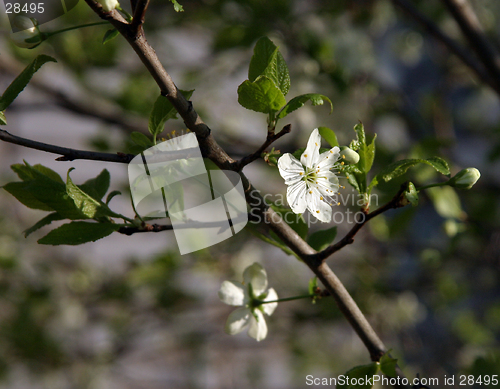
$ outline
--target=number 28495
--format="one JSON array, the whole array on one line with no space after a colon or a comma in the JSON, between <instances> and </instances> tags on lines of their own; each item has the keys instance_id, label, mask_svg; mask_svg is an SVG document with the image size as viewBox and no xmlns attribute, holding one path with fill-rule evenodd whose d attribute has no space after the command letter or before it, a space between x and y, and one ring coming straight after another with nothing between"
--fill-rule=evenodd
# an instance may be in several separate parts
<instances>
[{"instance_id":1,"label":"number 28495","mask_svg":"<svg viewBox=\"0 0 500 389\"><path fill-rule=\"evenodd\" d=\"M12 13L17 14L22 12L23 13L29 13L33 14L38 13L36 14L44 13L44 3L27 3L23 4L17 3L6 3L5 5L6 9L6 13Z\"/></svg>"}]
</instances>

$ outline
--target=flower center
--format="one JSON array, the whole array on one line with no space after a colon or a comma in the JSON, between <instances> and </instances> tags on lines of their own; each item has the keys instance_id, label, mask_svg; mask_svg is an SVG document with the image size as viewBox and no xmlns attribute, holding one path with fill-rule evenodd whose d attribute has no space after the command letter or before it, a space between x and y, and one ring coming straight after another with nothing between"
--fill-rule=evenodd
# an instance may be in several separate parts
<instances>
[{"instance_id":1,"label":"flower center","mask_svg":"<svg viewBox=\"0 0 500 389\"><path fill-rule=\"evenodd\" d=\"M306 166L305 171L305 173L302 179L304 181L305 181L308 186L317 184L318 176L318 171L315 167L311 168L307 168Z\"/></svg>"}]
</instances>

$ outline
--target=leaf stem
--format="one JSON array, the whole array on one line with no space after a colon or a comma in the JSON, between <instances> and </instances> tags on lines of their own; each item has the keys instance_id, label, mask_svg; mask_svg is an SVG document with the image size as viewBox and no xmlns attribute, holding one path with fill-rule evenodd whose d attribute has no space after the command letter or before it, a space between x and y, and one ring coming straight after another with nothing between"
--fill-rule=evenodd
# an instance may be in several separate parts
<instances>
[{"instance_id":1,"label":"leaf stem","mask_svg":"<svg viewBox=\"0 0 500 389\"><path fill-rule=\"evenodd\" d=\"M109 22L94 22L96 23L92 23L81 25L70 27L64 29L51 32L47 32L41 33L44 39L44 40L54 35L64 32L77 29L94 26L101 25L109 25Z\"/></svg>"},{"instance_id":2,"label":"leaf stem","mask_svg":"<svg viewBox=\"0 0 500 389\"><path fill-rule=\"evenodd\" d=\"M267 304L272 303L277 303L296 300L300 299L311 298L312 298L318 295L314 294L309 294L307 295L297 296L280 299L275 300L265 301L259 300L259 302L257 305Z\"/></svg>"},{"instance_id":3,"label":"leaf stem","mask_svg":"<svg viewBox=\"0 0 500 389\"><path fill-rule=\"evenodd\" d=\"M435 183L424 186L416 189L417 192L420 192L422 190L434 187L443 186L449 185L448 184L449 181L445 181L447 182L437 183Z\"/></svg>"}]
</instances>

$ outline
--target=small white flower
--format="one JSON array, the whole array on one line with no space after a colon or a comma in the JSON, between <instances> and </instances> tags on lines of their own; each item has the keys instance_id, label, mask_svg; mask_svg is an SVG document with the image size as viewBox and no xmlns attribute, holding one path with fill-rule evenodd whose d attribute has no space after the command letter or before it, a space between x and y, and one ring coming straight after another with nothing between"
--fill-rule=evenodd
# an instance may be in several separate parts
<instances>
[{"instance_id":1,"label":"small white flower","mask_svg":"<svg viewBox=\"0 0 500 389\"><path fill-rule=\"evenodd\" d=\"M273 288L267 289L268 284L266 271L259 263L256 263L246 268L243 274L244 284L233 281L224 281L218 293L220 300L226 304L234 306L242 306L230 314L225 325L225 330L227 334L234 335L240 333L249 325L248 335L258 341L262 340L266 337L268 332L266 322L263 314L270 316L274 311L278 304L277 302L264 304L262 302L269 301L273 301L278 299L277 293Z\"/></svg>"},{"instance_id":2,"label":"small white flower","mask_svg":"<svg viewBox=\"0 0 500 389\"><path fill-rule=\"evenodd\" d=\"M42 39L39 31L36 25L32 19L19 15L15 17L13 22L14 26L22 30L18 32L9 34L14 44L22 48L33 48L37 46L41 43ZM40 39L32 39L36 37ZM27 40L31 40L28 43ZM34 42L31 41L34 40Z\"/></svg>"},{"instance_id":3,"label":"small white flower","mask_svg":"<svg viewBox=\"0 0 500 389\"><path fill-rule=\"evenodd\" d=\"M116 0L95 0L100 4L101 4L103 9L107 12L109 12L119 6L119 2Z\"/></svg>"},{"instance_id":4,"label":"small white flower","mask_svg":"<svg viewBox=\"0 0 500 389\"><path fill-rule=\"evenodd\" d=\"M278 161L278 167L281 175L285 180L285 184L288 185L287 192L287 200L293 212L297 214L303 213L307 208L311 214L323 222L330 222L332 214L331 205L324 199L331 199L339 189L339 182L337 176L331 170L339 158L340 152L339 148L335 147L321 154L319 153L321 142L321 138L318 129L314 129L309 138L306 150L302 154L300 162L292 155L288 153L284 154Z\"/></svg>"}]
</instances>

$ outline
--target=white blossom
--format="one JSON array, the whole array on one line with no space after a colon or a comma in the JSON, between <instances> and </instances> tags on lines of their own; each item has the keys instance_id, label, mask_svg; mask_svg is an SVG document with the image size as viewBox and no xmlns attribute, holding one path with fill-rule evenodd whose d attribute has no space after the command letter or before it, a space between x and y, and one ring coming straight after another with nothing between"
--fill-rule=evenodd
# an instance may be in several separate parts
<instances>
[{"instance_id":1,"label":"white blossom","mask_svg":"<svg viewBox=\"0 0 500 389\"><path fill-rule=\"evenodd\" d=\"M119 2L116 0L95 0L100 4L101 4L103 9L107 12L109 12L119 6Z\"/></svg>"},{"instance_id":2,"label":"white blossom","mask_svg":"<svg viewBox=\"0 0 500 389\"><path fill-rule=\"evenodd\" d=\"M458 173L449 181L449 185L461 189L470 189L477 182L481 175L478 169L474 168L467 168L462 170Z\"/></svg>"},{"instance_id":3,"label":"white blossom","mask_svg":"<svg viewBox=\"0 0 500 389\"><path fill-rule=\"evenodd\" d=\"M334 147L327 151L321 154L319 153L321 142L321 137L317 128L312 131L308 142L307 147L301 156L300 162L292 155L288 153L284 154L278 161L278 167L281 175L288 186L287 191L287 200L293 212L297 214L302 214L307 208L310 213L323 222L330 222L332 215L332 210L329 202L339 189L339 181L335 173L331 171L340 156L340 151L338 147Z\"/></svg>"},{"instance_id":4,"label":"white blossom","mask_svg":"<svg viewBox=\"0 0 500 389\"><path fill-rule=\"evenodd\" d=\"M38 46L42 40L40 33L36 25L33 20L24 16L19 15L15 17L13 22L14 26L22 30L18 32L9 34L14 44L22 48L32 48ZM32 39L36 37L40 39ZM29 42L26 41L29 40Z\"/></svg>"},{"instance_id":5,"label":"white blossom","mask_svg":"<svg viewBox=\"0 0 500 389\"><path fill-rule=\"evenodd\" d=\"M276 291L272 288L267 289L268 284L266 271L258 262L246 268L243 274L244 283L233 281L224 281L218 293L220 300L229 306L241 306L229 315L225 327L226 334L234 335L241 332L249 326L248 335L258 341L263 340L267 335L268 330L264 316L264 314L270 316L276 309L278 302L261 304L266 301L273 301L278 299Z\"/></svg>"}]
</instances>

